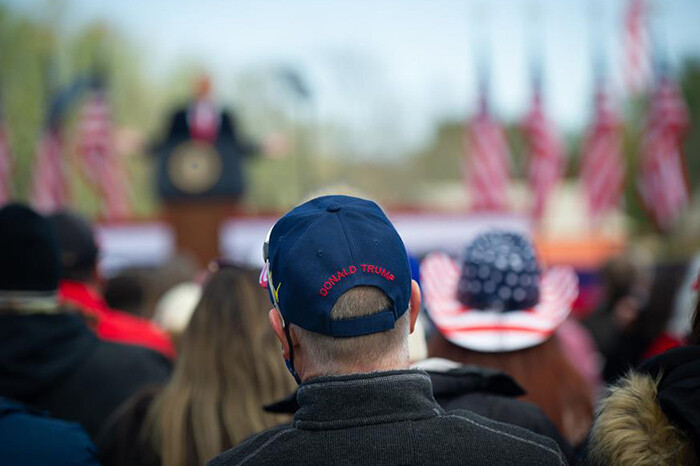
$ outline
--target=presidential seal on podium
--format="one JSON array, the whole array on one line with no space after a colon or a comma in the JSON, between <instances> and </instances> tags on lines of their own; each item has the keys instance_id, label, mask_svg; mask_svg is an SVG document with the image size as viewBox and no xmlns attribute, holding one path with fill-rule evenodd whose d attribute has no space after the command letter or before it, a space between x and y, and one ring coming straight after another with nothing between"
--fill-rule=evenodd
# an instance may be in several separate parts
<instances>
[{"instance_id":1,"label":"presidential seal on podium","mask_svg":"<svg viewBox=\"0 0 700 466\"><path fill-rule=\"evenodd\" d=\"M183 193L194 195L205 193L210 190L218 183L222 176L222 162L220 153L209 143L204 141L188 140L174 148L167 164L168 175L173 185Z\"/></svg>"}]
</instances>

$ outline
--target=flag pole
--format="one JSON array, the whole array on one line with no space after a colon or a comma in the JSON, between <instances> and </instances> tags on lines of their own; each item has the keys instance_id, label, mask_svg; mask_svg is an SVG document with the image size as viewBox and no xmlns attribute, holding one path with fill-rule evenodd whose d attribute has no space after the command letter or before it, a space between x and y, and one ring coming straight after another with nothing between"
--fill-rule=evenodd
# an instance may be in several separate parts
<instances>
[{"instance_id":1,"label":"flag pole","mask_svg":"<svg viewBox=\"0 0 700 466\"><path fill-rule=\"evenodd\" d=\"M591 118L591 122L595 121L598 102L598 94L603 91L604 82L607 71L603 50L602 41L602 32L600 27L603 9L598 0L593 0L589 5L588 29L590 42L590 56L593 79L593 113ZM594 217L590 200L586 195L586 200L588 211L588 222L589 232L592 234L597 230L600 224L600 219ZM580 166L582 166L583 158L586 154L582 151L581 156Z\"/></svg>"},{"instance_id":2,"label":"flag pole","mask_svg":"<svg viewBox=\"0 0 700 466\"><path fill-rule=\"evenodd\" d=\"M478 211L501 212L508 210L508 189L511 181L510 160L507 142L502 129L491 115L489 104L489 81L490 75L488 47L477 45L477 50L473 57L476 65L479 107L472 117L467 117L463 135L463 180L469 194L470 210ZM476 23L474 27L474 43L478 44L486 35L484 29L488 32L489 23L485 7L479 4L479 9L474 16Z\"/></svg>"}]
</instances>

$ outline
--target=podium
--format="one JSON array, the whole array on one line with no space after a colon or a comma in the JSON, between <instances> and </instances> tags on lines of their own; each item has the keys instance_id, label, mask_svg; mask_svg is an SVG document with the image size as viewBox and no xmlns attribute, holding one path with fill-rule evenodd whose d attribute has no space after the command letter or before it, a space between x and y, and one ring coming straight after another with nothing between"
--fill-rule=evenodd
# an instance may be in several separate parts
<instances>
[{"instance_id":1,"label":"podium","mask_svg":"<svg viewBox=\"0 0 700 466\"><path fill-rule=\"evenodd\" d=\"M209 199L204 201L198 200L190 200L168 201L164 202L164 218L174 231L177 250L188 253L197 259L200 266L205 266L213 259L219 256L219 234L220 228L224 221L236 211L235 201L220 199Z\"/></svg>"}]
</instances>

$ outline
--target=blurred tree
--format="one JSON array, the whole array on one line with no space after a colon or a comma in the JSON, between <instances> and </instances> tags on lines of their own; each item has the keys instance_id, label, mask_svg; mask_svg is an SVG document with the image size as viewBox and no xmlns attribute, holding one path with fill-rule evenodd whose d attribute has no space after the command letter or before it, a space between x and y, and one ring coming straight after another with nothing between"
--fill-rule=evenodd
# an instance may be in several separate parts
<instances>
[{"instance_id":1,"label":"blurred tree","mask_svg":"<svg viewBox=\"0 0 700 466\"><path fill-rule=\"evenodd\" d=\"M696 191L700 186L700 59L696 58L685 63L680 76L680 83L682 91L689 109L691 121L691 126L684 145L684 154L688 172L688 180L692 191Z\"/></svg>"},{"instance_id":2,"label":"blurred tree","mask_svg":"<svg viewBox=\"0 0 700 466\"><path fill-rule=\"evenodd\" d=\"M44 121L45 105L44 63L52 32L0 6L0 89L11 150L14 157L14 194L17 199L26 200L26 194L30 179L37 135Z\"/></svg>"}]
</instances>

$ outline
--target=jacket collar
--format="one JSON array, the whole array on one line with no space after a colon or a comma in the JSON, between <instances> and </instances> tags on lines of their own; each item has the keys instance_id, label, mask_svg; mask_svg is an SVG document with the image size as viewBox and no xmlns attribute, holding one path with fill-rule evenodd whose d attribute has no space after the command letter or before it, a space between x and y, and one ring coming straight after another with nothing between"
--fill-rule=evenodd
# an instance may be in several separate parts
<instances>
[{"instance_id":1,"label":"jacket collar","mask_svg":"<svg viewBox=\"0 0 700 466\"><path fill-rule=\"evenodd\" d=\"M0 397L0 417L16 413L27 413L39 416L43 416L45 414L41 411L33 407L25 405L11 399L1 396Z\"/></svg>"},{"instance_id":2,"label":"jacket collar","mask_svg":"<svg viewBox=\"0 0 700 466\"><path fill-rule=\"evenodd\" d=\"M482 392L511 397L518 397L527 393L513 378L506 374L494 369L472 365L463 365L443 358L430 358L414 364L414 368L427 371L432 381L434 396L438 399L449 398L475 392Z\"/></svg>"},{"instance_id":3,"label":"jacket collar","mask_svg":"<svg viewBox=\"0 0 700 466\"><path fill-rule=\"evenodd\" d=\"M302 383L296 396L300 407L293 419L294 427L311 430L325 430L408 420L422 419L436 416L442 411L433 398L431 381L427 373L417 370L400 370L339 376L318 377Z\"/></svg>"},{"instance_id":4,"label":"jacket collar","mask_svg":"<svg viewBox=\"0 0 700 466\"><path fill-rule=\"evenodd\" d=\"M62 280L59 284L59 299L62 303L77 306L84 312L93 313L101 313L106 311L108 307L106 302L99 294L99 293L88 285L80 282L68 280Z\"/></svg>"},{"instance_id":5,"label":"jacket collar","mask_svg":"<svg viewBox=\"0 0 700 466\"><path fill-rule=\"evenodd\" d=\"M59 312L57 294L55 291L40 292L30 291L8 291L2 290L0 293L0 310L7 312L11 312L25 314L32 314L39 313L50 314Z\"/></svg>"},{"instance_id":6,"label":"jacket collar","mask_svg":"<svg viewBox=\"0 0 700 466\"><path fill-rule=\"evenodd\" d=\"M671 349L643 363L637 370L642 373L649 374L656 382L656 388L655 399L668 419L691 437L696 450L696 454L700 457L700 345L690 345L690 346Z\"/></svg>"}]
</instances>

